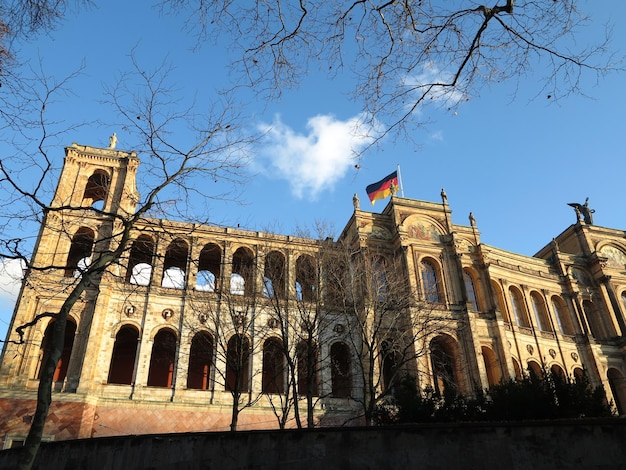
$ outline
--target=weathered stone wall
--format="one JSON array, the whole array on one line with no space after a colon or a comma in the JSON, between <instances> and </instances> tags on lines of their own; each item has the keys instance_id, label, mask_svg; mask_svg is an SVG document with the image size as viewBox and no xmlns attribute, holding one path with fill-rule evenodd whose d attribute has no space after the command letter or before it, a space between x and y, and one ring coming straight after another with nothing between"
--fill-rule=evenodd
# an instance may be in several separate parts
<instances>
[{"instance_id":1,"label":"weathered stone wall","mask_svg":"<svg viewBox=\"0 0 626 470\"><path fill-rule=\"evenodd\" d=\"M178 470L202 468L213 469L249 468L262 469L378 469L383 468L508 469L555 469L581 468L626 469L626 420L615 419L551 423L498 425L488 424L418 425L383 428L338 428L315 430L262 431L211 433L167 434L78 440L43 444L34 467L49 470L64 469L174 469ZM18 449L0 451L0 468L14 468Z\"/></svg>"}]
</instances>

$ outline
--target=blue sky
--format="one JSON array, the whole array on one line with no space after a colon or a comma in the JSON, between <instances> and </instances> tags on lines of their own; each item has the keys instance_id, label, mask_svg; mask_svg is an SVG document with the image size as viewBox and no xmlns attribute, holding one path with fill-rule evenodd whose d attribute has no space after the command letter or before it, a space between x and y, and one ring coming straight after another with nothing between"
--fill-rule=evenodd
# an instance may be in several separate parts
<instances>
[{"instance_id":1,"label":"blue sky","mask_svg":"<svg viewBox=\"0 0 626 470\"><path fill-rule=\"evenodd\" d=\"M405 197L439 202L441 188L446 189L454 223L468 224L468 212L473 211L484 243L531 256L576 220L568 202L582 202L589 196L596 225L626 229L623 189L626 166L623 154L626 147L626 88L623 74L611 74L598 83L586 82L585 96L571 96L557 102L538 93L538 76L530 74L516 87L514 83L493 84L456 109L424 109L424 118L432 122L412 134L413 143L389 138L363 156L357 171L349 149L364 143L349 136L350 123L359 117L360 106L349 98L350 80L343 74L332 80L316 72L296 90L287 91L280 100L267 104L250 93L244 109L250 129L267 129L266 138L253 149L250 173L254 175L246 184L241 203L215 202L210 214L216 224L230 224L256 230L271 229L286 234L319 218L333 224L338 235L352 212L352 195L358 192L363 210L382 211L387 201L379 201L373 209L368 202L364 188L401 166ZM22 47L22 53L36 61L39 56L45 72L61 78L84 63L84 74L72 83L73 95L56 104L57 116L77 122L100 121L64 136L55 155L60 165L64 146L76 143L107 147L109 134L117 132L119 149L126 149L127 137L115 123L120 120L102 102L102 90L130 65L129 53L133 48L140 64L151 69L166 60L176 68L173 77L181 97L207 103L228 83L227 65L230 56L224 45L196 44L194 37L184 32L183 19L141 6L144 2L109 1L71 16L60 28ZM595 20L578 40L589 43L603 33L603 25L610 19L614 24L614 50L620 55L626 54L626 2L580 2ZM11 289L0 277L0 336L6 328L12 312Z\"/></svg>"}]
</instances>

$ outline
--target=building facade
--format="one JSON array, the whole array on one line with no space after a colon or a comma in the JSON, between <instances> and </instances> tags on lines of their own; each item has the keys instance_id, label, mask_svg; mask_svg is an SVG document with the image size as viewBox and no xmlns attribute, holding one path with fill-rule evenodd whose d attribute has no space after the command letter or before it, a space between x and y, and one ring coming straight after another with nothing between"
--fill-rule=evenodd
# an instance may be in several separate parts
<instances>
[{"instance_id":1,"label":"building facade","mask_svg":"<svg viewBox=\"0 0 626 470\"><path fill-rule=\"evenodd\" d=\"M626 232L593 225L582 219L564 230L532 258L483 244L474 219L467 226L454 224L444 191L438 203L394 197L380 214L360 210L358 200L342 233L336 240L298 237L140 217L133 225L127 250L87 287L69 313L63 352L54 376L53 404L45 431L46 438L55 440L130 434L222 430L231 426L233 400L239 400L238 430L295 425L293 396L303 417L309 405L316 425L358 422L367 390L362 364L371 365L372 384L377 391L391 390L393 378L403 371L416 375L420 387L452 387L464 394L533 371L539 375L545 370L577 378L586 373L593 386L602 384L621 415L626 412L626 371L624 334L626 330ZM51 207L59 209L45 213L32 261L17 303L0 364L0 434L6 448L24 439L34 410L41 367L48 353L54 318L46 316L25 331L22 343L14 329L47 312L57 312L86 268L117 245L120 220L134 213L139 197L135 181L140 162L134 153L75 145L67 148L63 170ZM390 330L401 331L412 353L399 359L396 352L372 353L364 363L366 337L354 340L361 312L375 312L381 304L392 305L383 311L401 311L402 326L386 321L386 333L371 344L373 349L389 347ZM348 291L339 289L346 279L359 277L369 286L348 302ZM354 268L355 253L375 253L375 263ZM390 271L381 271L380 265L392 266L397 283L392 285Z\"/></svg>"}]
</instances>

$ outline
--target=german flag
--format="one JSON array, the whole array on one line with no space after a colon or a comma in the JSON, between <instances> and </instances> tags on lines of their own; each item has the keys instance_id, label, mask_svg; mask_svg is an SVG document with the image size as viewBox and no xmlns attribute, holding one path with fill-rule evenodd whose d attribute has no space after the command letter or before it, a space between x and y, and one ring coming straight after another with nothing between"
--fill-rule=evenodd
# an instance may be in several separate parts
<instances>
[{"instance_id":1,"label":"german flag","mask_svg":"<svg viewBox=\"0 0 626 470\"><path fill-rule=\"evenodd\" d=\"M369 185L366 187L366 191L371 202L374 206L375 200L384 199L396 193L398 189L398 176L397 171L395 171L378 182Z\"/></svg>"}]
</instances>

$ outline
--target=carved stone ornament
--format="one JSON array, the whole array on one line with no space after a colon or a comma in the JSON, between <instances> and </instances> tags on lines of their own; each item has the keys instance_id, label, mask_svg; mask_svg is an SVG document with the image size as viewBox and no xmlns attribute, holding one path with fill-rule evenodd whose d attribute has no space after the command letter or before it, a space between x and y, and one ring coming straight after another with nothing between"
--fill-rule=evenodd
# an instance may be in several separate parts
<instances>
[{"instance_id":1,"label":"carved stone ornament","mask_svg":"<svg viewBox=\"0 0 626 470\"><path fill-rule=\"evenodd\" d=\"M333 330L336 334L340 335L341 333L342 335L345 330L345 328L343 324L339 324L339 323L334 326Z\"/></svg>"},{"instance_id":2,"label":"carved stone ornament","mask_svg":"<svg viewBox=\"0 0 626 470\"><path fill-rule=\"evenodd\" d=\"M131 305L126 305L124 308L124 314L128 317L132 317L135 313L136 309L135 306Z\"/></svg>"},{"instance_id":3,"label":"carved stone ornament","mask_svg":"<svg viewBox=\"0 0 626 470\"><path fill-rule=\"evenodd\" d=\"M527 349L528 353L532 355L534 351L534 349L532 345L527 345Z\"/></svg>"},{"instance_id":4,"label":"carved stone ornament","mask_svg":"<svg viewBox=\"0 0 626 470\"><path fill-rule=\"evenodd\" d=\"M551 348L550 350L549 348L549 354L553 359L555 358L557 354L555 350Z\"/></svg>"},{"instance_id":5,"label":"carved stone ornament","mask_svg":"<svg viewBox=\"0 0 626 470\"><path fill-rule=\"evenodd\" d=\"M169 309L164 309L162 312L162 317L167 321L168 321L173 317L174 313L174 311L173 310L168 308Z\"/></svg>"},{"instance_id":6,"label":"carved stone ornament","mask_svg":"<svg viewBox=\"0 0 626 470\"><path fill-rule=\"evenodd\" d=\"M579 357L577 353L576 352L572 352L571 355L572 359L576 362L578 362Z\"/></svg>"},{"instance_id":7,"label":"carved stone ornament","mask_svg":"<svg viewBox=\"0 0 626 470\"><path fill-rule=\"evenodd\" d=\"M279 320L275 318L270 318L267 320L267 324L268 328L273 329L277 329L279 326Z\"/></svg>"},{"instance_id":8,"label":"carved stone ornament","mask_svg":"<svg viewBox=\"0 0 626 470\"><path fill-rule=\"evenodd\" d=\"M202 324L207 323L205 322L209 319L208 318L207 314L203 313L202 313L198 315L198 321Z\"/></svg>"}]
</instances>

